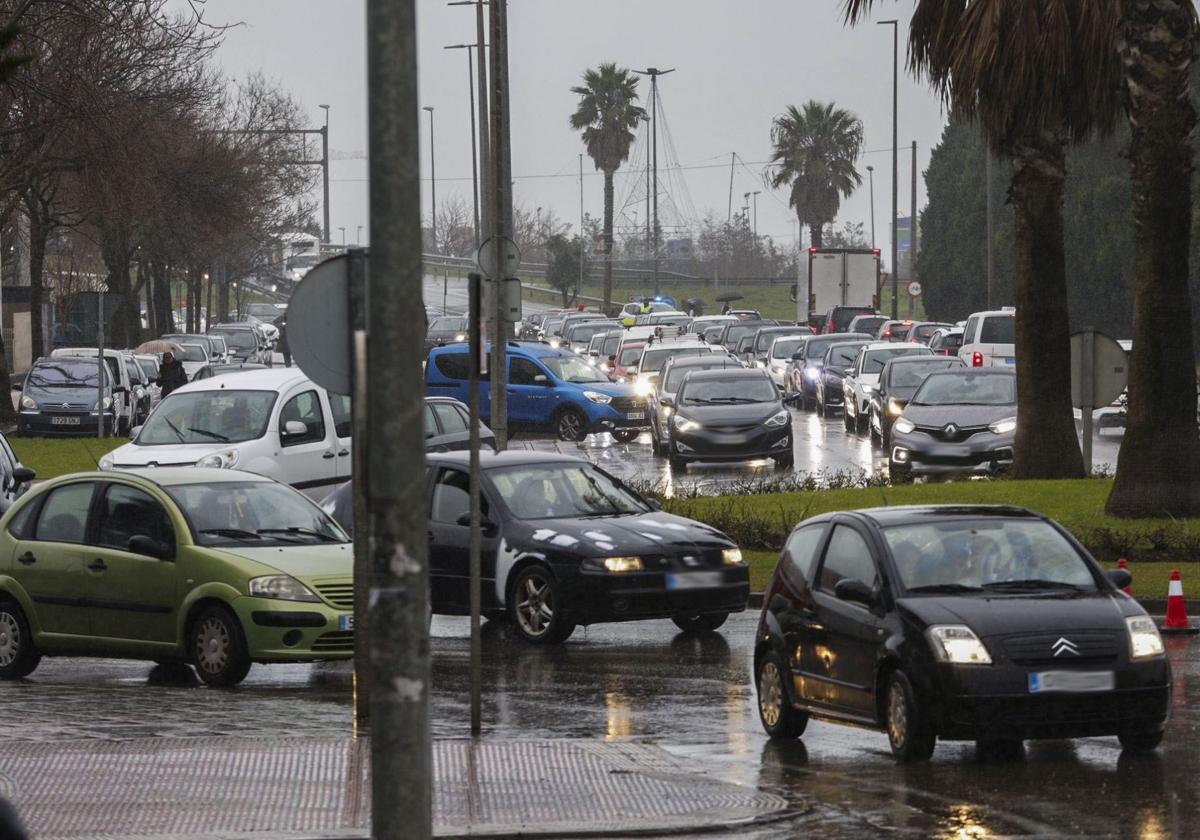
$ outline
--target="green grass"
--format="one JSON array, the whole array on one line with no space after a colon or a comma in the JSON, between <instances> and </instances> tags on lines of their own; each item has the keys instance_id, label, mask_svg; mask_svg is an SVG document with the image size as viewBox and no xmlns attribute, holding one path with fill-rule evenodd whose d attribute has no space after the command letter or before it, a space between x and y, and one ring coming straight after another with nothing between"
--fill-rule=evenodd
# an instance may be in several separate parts
<instances>
[{"instance_id":1,"label":"green grass","mask_svg":"<svg viewBox=\"0 0 1200 840\"><path fill-rule=\"evenodd\" d=\"M10 441L21 463L36 471L38 479L47 479L74 472L96 470L99 459L108 452L127 442L124 438L114 437L101 440L96 438L33 438L11 437Z\"/></svg>"}]
</instances>

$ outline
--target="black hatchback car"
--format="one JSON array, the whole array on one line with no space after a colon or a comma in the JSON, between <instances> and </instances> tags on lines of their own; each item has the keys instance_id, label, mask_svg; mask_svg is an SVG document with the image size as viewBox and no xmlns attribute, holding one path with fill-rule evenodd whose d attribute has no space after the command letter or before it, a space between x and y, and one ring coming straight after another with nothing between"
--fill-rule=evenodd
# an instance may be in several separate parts
<instances>
[{"instance_id":1,"label":"black hatchback car","mask_svg":"<svg viewBox=\"0 0 1200 840\"><path fill-rule=\"evenodd\" d=\"M1171 672L1157 628L1138 603L1118 590L1130 580L1123 569L1107 574L1060 525L1020 508L989 506L886 507L830 514L804 521L790 534L767 592L758 630L754 661L761 723L773 739L800 736L810 717L886 730L894 756L905 761L928 759L938 738L1020 748L1019 741L1116 735L1127 751L1150 750L1160 743L1169 711Z\"/></svg>"}]
</instances>

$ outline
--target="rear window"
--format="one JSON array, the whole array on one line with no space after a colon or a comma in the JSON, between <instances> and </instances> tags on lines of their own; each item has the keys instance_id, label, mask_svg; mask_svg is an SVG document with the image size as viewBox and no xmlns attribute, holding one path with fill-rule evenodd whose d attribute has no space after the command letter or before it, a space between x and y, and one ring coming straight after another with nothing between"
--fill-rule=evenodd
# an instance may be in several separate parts
<instances>
[{"instance_id":1,"label":"rear window","mask_svg":"<svg viewBox=\"0 0 1200 840\"><path fill-rule=\"evenodd\" d=\"M465 380L469 378L469 359L467 353L446 353L435 357L435 366L442 375L448 379Z\"/></svg>"},{"instance_id":2,"label":"rear window","mask_svg":"<svg viewBox=\"0 0 1200 840\"><path fill-rule=\"evenodd\" d=\"M1015 318L1009 315L986 317L982 322L978 343L987 344L1015 344Z\"/></svg>"},{"instance_id":3,"label":"rear window","mask_svg":"<svg viewBox=\"0 0 1200 840\"><path fill-rule=\"evenodd\" d=\"M640 344L632 346L626 346L622 348L618 357L617 363L622 366L628 366L636 363L640 358L643 348Z\"/></svg>"},{"instance_id":4,"label":"rear window","mask_svg":"<svg viewBox=\"0 0 1200 840\"><path fill-rule=\"evenodd\" d=\"M963 343L963 334L959 333L946 335L941 339L940 346L947 349L956 349L961 347Z\"/></svg>"},{"instance_id":5,"label":"rear window","mask_svg":"<svg viewBox=\"0 0 1200 840\"><path fill-rule=\"evenodd\" d=\"M860 309L846 308L844 309L835 309L832 318L833 323L836 331L845 331L852 320L859 315L870 314L872 310L866 309L867 310Z\"/></svg>"}]
</instances>

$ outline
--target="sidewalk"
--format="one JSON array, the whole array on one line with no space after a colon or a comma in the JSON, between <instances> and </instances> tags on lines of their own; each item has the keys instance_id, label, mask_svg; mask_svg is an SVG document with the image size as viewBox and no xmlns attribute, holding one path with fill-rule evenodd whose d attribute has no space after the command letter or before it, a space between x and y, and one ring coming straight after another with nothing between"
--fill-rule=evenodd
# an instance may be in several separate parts
<instances>
[{"instance_id":1,"label":"sidewalk","mask_svg":"<svg viewBox=\"0 0 1200 840\"><path fill-rule=\"evenodd\" d=\"M33 838L135 838L139 840L305 840L367 837L370 811L369 740L345 738L288 739L205 737L144 739L127 741L11 742L0 749L0 794L15 804ZM437 837L588 837L669 834L692 835L784 819L802 812L801 806L782 797L710 778L655 745L584 740L492 741L445 740L434 743L434 807Z\"/></svg>"}]
</instances>

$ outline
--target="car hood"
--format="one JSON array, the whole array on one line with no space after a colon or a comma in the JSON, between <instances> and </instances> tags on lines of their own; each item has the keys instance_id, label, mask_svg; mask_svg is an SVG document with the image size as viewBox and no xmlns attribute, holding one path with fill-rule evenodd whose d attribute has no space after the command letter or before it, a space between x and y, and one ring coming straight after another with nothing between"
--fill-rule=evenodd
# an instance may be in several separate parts
<instances>
[{"instance_id":1,"label":"car hood","mask_svg":"<svg viewBox=\"0 0 1200 840\"><path fill-rule=\"evenodd\" d=\"M182 361L182 365L186 374L190 379L197 372L206 365L206 362L198 361Z\"/></svg>"},{"instance_id":2,"label":"car hood","mask_svg":"<svg viewBox=\"0 0 1200 840\"><path fill-rule=\"evenodd\" d=\"M902 402L906 402L911 399L917 389L916 387L892 387L888 389L886 397Z\"/></svg>"},{"instance_id":3,"label":"car hood","mask_svg":"<svg viewBox=\"0 0 1200 840\"><path fill-rule=\"evenodd\" d=\"M961 427L985 426L1002 419L1016 416L1016 405L985 406L967 405L943 405L937 406L915 405L909 403L902 415L918 426L930 428L941 428L952 422Z\"/></svg>"},{"instance_id":4,"label":"car hood","mask_svg":"<svg viewBox=\"0 0 1200 840\"><path fill-rule=\"evenodd\" d=\"M581 556L614 556L675 553L693 550L733 547L734 543L721 532L705 524L662 512L652 512L643 514L567 519L518 521L518 528L525 531L522 539L531 549L543 543L550 549L569 552Z\"/></svg>"},{"instance_id":5,"label":"car hood","mask_svg":"<svg viewBox=\"0 0 1200 840\"><path fill-rule=\"evenodd\" d=\"M263 567L262 574L283 573L301 579L320 577L351 577L353 569L353 543L342 544L280 545L267 547L241 546L208 546L206 550L217 551L230 557L250 561ZM254 575L258 570L247 570Z\"/></svg>"},{"instance_id":6,"label":"car hood","mask_svg":"<svg viewBox=\"0 0 1200 840\"><path fill-rule=\"evenodd\" d=\"M636 395L635 389L632 385L612 382L590 382L586 383L572 382L565 383L586 390L592 390L613 397L632 397Z\"/></svg>"},{"instance_id":7,"label":"car hood","mask_svg":"<svg viewBox=\"0 0 1200 840\"><path fill-rule=\"evenodd\" d=\"M1134 601L1120 594L1103 591L1065 597L1035 595L917 596L899 599L896 606L912 615L925 626L937 624L966 624L981 638L1027 633L1065 633L1081 630L1104 630L1125 632L1124 616L1144 614Z\"/></svg>"},{"instance_id":8,"label":"car hood","mask_svg":"<svg viewBox=\"0 0 1200 840\"><path fill-rule=\"evenodd\" d=\"M215 442L209 443L146 446L129 443L115 449L112 453L113 462L116 467L132 467L192 464L210 454L237 446L237 444Z\"/></svg>"},{"instance_id":9,"label":"car hood","mask_svg":"<svg viewBox=\"0 0 1200 840\"><path fill-rule=\"evenodd\" d=\"M740 423L745 424L764 421L784 409L781 402L767 402L765 403L751 403L724 405L685 405L678 408L678 412L686 418L697 420L702 426L706 424L719 425Z\"/></svg>"}]
</instances>

